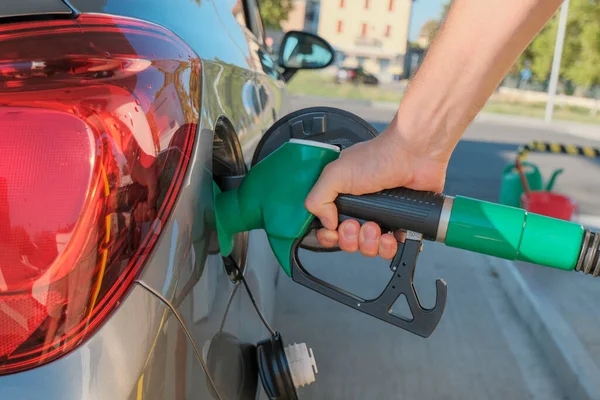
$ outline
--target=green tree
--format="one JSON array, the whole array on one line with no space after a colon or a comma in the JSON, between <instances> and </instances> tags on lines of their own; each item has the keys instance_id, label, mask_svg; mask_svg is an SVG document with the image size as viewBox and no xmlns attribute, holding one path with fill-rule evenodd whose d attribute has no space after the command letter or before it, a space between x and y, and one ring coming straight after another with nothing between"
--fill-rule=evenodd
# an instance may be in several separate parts
<instances>
[{"instance_id":1,"label":"green tree","mask_svg":"<svg viewBox=\"0 0 600 400\"><path fill-rule=\"evenodd\" d=\"M431 43L437 34L443 23L451 7L453 0L447 0L442 6L442 8L439 20L430 20L425 23L423 29L426 25L431 23L431 25L426 28L429 30L429 43Z\"/></svg>"},{"instance_id":2,"label":"green tree","mask_svg":"<svg viewBox=\"0 0 600 400\"><path fill-rule=\"evenodd\" d=\"M425 37L429 38L427 39L428 43L431 43L436 33L439 28L440 23L439 21L434 19L429 19L431 20L426 21L421 28L419 36L421 38Z\"/></svg>"},{"instance_id":3,"label":"green tree","mask_svg":"<svg viewBox=\"0 0 600 400\"><path fill-rule=\"evenodd\" d=\"M292 0L260 0L261 17L266 28L277 29L277 30L281 29L280 22L287 19L289 13L294 7Z\"/></svg>"},{"instance_id":4,"label":"green tree","mask_svg":"<svg viewBox=\"0 0 600 400\"><path fill-rule=\"evenodd\" d=\"M570 80L577 85L587 87L600 83L600 0L571 0L562 57L560 74L561 78ZM546 80L550 74L558 25L558 12L542 30L521 56L517 64L522 67L524 60L530 60L532 64L532 72L537 80Z\"/></svg>"}]
</instances>

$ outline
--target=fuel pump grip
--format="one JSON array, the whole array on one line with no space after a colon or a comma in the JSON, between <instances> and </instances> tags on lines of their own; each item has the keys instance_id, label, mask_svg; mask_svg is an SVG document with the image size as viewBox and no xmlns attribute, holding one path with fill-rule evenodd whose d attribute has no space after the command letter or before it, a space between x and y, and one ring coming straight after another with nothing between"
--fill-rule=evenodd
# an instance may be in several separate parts
<instances>
[{"instance_id":1,"label":"fuel pump grip","mask_svg":"<svg viewBox=\"0 0 600 400\"><path fill-rule=\"evenodd\" d=\"M443 313L446 301L446 284L441 279L436 282L437 295L436 304L432 309L423 308L413 287L413 275L423 239L444 243L448 246L511 260L519 260L567 271L574 270L598 276L600 272L600 235L586 230L579 224L529 213L521 209L460 196L453 197L435 193L399 188L358 196L341 194L335 202L342 220L347 217L376 222L385 230L407 230L406 240L391 263L392 278L379 297L368 301L312 276L301 264L298 255L299 245L308 232L321 225L304 207L304 200L326 165L338 158L340 151L335 142L327 143L291 138L254 166L236 189L216 194L215 205L217 231L222 254L226 257L232 250L232 238L235 233L264 228L272 249L283 269L294 281L353 308L423 337L427 337L434 331ZM413 317L409 320L393 315L390 309L400 295L405 295Z\"/></svg>"}]
</instances>

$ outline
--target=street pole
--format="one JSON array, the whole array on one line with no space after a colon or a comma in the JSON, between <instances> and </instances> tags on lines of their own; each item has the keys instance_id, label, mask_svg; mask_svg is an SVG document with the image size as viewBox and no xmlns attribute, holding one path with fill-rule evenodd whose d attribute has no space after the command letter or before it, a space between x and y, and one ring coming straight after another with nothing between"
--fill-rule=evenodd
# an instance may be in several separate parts
<instances>
[{"instance_id":1,"label":"street pole","mask_svg":"<svg viewBox=\"0 0 600 400\"><path fill-rule=\"evenodd\" d=\"M557 88L565 36L569 6L570 0L565 0L561 7L559 21L552 66L548 92L548 99L545 112L545 121L549 123L552 119Z\"/></svg>"}]
</instances>

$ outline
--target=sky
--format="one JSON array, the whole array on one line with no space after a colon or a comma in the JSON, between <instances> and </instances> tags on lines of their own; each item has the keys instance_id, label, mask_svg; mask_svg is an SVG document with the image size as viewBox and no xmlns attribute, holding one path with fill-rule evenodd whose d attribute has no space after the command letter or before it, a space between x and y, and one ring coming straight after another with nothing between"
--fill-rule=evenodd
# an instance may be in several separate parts
<instances>
[{"instance_id":1,"label":"sky","mask_svg":"<svg viewBox=\"0 0 600 400\"><path fill-rule=\"evenodd\" d=\"M426 21L430 19L439 19L442 9L443 4L445 4L447 0L414 0L412 7L412 12L409 36L409 40L414 41L417 39L421 28Z\"/></svg>"}]
</instances>

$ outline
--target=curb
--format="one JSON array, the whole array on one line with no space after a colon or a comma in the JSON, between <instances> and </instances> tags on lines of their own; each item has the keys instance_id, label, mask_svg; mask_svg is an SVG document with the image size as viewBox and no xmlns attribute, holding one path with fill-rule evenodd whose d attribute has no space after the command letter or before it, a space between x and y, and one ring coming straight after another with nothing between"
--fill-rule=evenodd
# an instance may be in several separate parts
<instances>
[{"instance_id":1,"label":"curb","mask_svg":"<svg viewBox=\"0 0 600 400\"><path fill-rule=\"evenodd\" d=\"M534 295L528 284L521 275L515 263L505 260L498 260L502 265L495 269L499 277L501 286L508 296L520 316L527 325L548 360L551 368L554 372L558 383L568 398L572 400L600 400L600 370L577 335L552 305L544 304Z\"/></svg>"}]
</instances>

